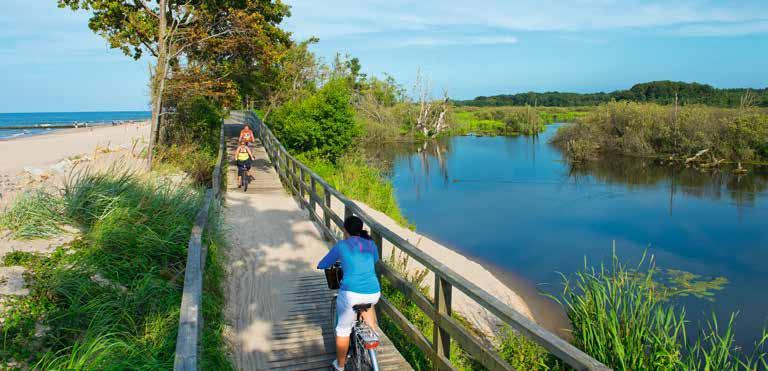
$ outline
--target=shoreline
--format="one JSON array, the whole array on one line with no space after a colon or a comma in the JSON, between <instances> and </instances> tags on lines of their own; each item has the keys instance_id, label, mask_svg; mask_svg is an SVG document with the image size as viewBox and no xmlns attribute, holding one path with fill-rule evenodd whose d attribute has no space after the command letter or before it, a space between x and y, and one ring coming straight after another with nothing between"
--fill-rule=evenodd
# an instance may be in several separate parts
<instances>
[{"instance_id":1,"label":"shoreline","mask_svg":"<svg viewBox=\"0 0 768 371\"><path fill-rule=\"evenodd\" d=\"M121 125L104 125L81 128L60 129L38 134L4 139L0 148L0 173L11 174L33 170L52 165L69 158L100 151L107 152L117 147L126 148L139 145L147 136L149 129L148 120L139 122Z\"/></svg>"}]
</instances>

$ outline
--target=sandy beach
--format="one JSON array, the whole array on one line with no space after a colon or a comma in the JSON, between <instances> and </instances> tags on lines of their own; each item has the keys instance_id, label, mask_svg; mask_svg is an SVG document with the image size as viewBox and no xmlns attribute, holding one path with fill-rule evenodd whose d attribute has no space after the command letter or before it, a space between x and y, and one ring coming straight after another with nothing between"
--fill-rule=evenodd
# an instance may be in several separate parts
<instances>
[{"instance_id":1,"label":"sandy beach","mask_svg":"<svg viewBox=\"0 0 768 371\"><path fill-rule=\"evenodd\" d=\"M20 172L27 168L43 168L54 164L63 159L80 155L90 154L98 149L125 148L135 142L139 146L140 142L148 137L149 129L148 121L136 124L128 124L116 126L95 126L86 128L66 129L46 134L15 138L0 141L0 174L6 174Z\"/></svg>"},{"instance_id":2,"label":"sandy beach","mask_svg":"<svg viewBox=\"0 0 768 371\"><path fill-rule=\"evenodd\" d=\"M74 166L81 164L91 167L106 167L118 162L127 155L136 156L146 145L149 132L149 122L116 126L101 126L61 130L46 134L0 140L0 209L8 205L15 195L21 191L37 186L58 185ZM135 166L139 161L132 157L130 166Z\"/></svg>"}]
</instances>

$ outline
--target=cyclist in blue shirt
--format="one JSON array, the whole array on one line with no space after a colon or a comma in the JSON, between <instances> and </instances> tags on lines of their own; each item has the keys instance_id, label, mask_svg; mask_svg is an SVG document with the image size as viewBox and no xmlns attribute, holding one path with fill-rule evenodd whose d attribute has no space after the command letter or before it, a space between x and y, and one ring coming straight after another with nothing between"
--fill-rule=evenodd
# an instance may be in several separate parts
<instances>
[{"instance_id":1,"label":"cyclist in blue shirt","mask_svg":"<svg viewBox=\"0 0 768 371\"><path fill-rule=\"evenodd\" d=\"M329 268L338 261L344 273L336 301L337 313L336 339L337 357L333 364L335 370L343 370L350 341L350 336L356 316L353 310L353 306L359 304L375 304L379 301L381 288L375 272L375 264L379 259L377 247L363 227L362 219L352 215L344 221L344 239L336 243L330 251L318 264L318 269L325 269ZM371 328L375 328L376 319L374 310L372 309L362 313L362 317Z\"/></svg>"}]
</instances>

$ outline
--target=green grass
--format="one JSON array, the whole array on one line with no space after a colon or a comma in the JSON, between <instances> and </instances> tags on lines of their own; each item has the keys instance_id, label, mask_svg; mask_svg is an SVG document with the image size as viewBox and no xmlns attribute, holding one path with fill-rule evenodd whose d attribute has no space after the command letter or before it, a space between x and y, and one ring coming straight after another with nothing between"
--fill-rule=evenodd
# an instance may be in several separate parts
<instances>
[{"instance_id":1,"label":"green grass","mask_svg":"<svg viewBox=\"0 0 768 371\"><path fill-rule=\"evenodd\" d=\"M107 173L86 175L71 179L60 198L61 208L58 218L83 229L83 236L66 247L61 247L48 257L23 253L9 254L5 259L4 264L21 264L27 268L27 279L30 295L12 300L2 330L1 359L17 361L43 369L172 369L188 241L192 222L201 199L198 189L111 171ZM205 364L220 370L227 364L220 335L222 298L220 286L222 268L215 252L221 245L219 232L209 233L210 253L206 268L206 297L204 312L206 319ZM50 328L42 337L34 337L36 324Z\"/></svg>"},{"instance_id":2,"label":"green grass","mask_svg":"<svg viewBox=\"0 0 768 371\"><path fill-rule=\"evenodd\" d=\"M401 225L406 226L410 225L402 213L396 199L394 189L390 181L385 178L379 170L369 165L359 156L353 152L344 156L335 164L329 161L319 158L300 154L297 158L329 183L333 187L350 199L360 201L385 214Z\"/></svg>"},{"instance_id":3,"label":"green grass","mask_svg":"<svg viewBox=\"0 0 768 371\"><path fill-rule=\"evenodd\" d=\"M496 135L536 135L544 130L544 126L547 121L547 115L531 107L500 107L486 108L466 107L451 114L449 118L449 127L442 135L466 135L470 134L495 136Z\"/></svg>"},{"instance_id":4,"label":"green grass","mask_svg":"<svg viewBox=\"0 0 768 371\"><path fill-rule=\"evenodd\" d=\"M20 239L49 238L59 234L62 231L61 226L62 221L61 212L62 204L60 199L43 190L33 190L24 193L16 199L9 209L5 210L0 216L0 229L6 229L10 231L13 238Z\"/></svg>"}]
</instances>

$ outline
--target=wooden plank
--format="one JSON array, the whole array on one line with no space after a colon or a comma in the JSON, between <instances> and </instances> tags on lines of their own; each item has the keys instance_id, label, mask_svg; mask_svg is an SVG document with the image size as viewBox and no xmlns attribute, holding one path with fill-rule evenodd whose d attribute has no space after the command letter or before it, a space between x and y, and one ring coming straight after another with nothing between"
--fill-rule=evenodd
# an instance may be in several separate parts
<instances>
[{"instance_id":1,"label":"wooden plank","mask_svg":"<svg viewBox=\"0 0 768 371\"><path fill-rule=\"evenodd\" d=\"M390 267L382 263L383 264L379 264L382 275L388 279L391 284L405 295L410 300L422 310L427 316L437 323L439 327L449 333L452 339L458 343L460 347L466 351L487 368L491 370L513 370L513 368L503 360L499 356L493 349L491 349L467 329L452 317L443 315L436 312L434 305L414 286L398 274Z\"/></svg>"},{"instance_id":2,"label":"wooden plank","mask_svg":"<svg viewBox=\"0 0 768 371\"><path fill-rule=\"evenodd\" d=\"M450 317L451 313L452 290L450 284L439 276L438 274L435 274L434 295L434 306L437 313L443 316ZM450 344L451 340L450 336L445 330L440 327L440 323L437 321L433 321L433 347L435 350L437 355L450 359Z\"/></svg>"}]
</instances>

